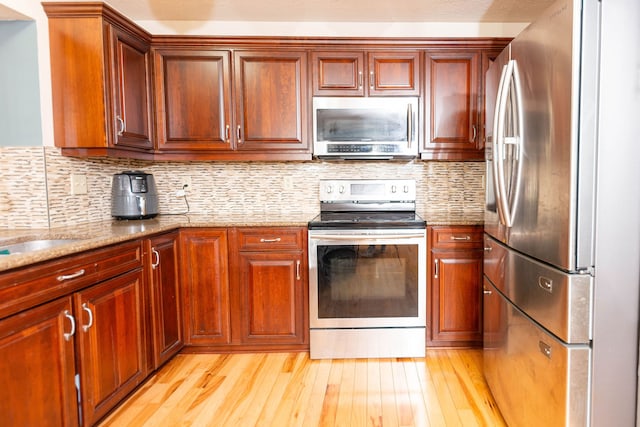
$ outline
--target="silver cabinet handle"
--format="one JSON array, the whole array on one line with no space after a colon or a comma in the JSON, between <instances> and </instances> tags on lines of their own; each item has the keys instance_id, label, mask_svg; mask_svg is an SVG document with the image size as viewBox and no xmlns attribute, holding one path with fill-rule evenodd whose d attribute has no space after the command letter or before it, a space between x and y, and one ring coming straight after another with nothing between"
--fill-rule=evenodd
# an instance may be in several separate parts
<instances>
[{"instance_id":1,"label":"silver cabinet handle","mask_svg":"<svg viewBox=\"0 0 640 427\"><path fill-rule=\"evenodd\" d=\"M484 289L483 292L483 294L488 295L492 295L492 291L490 290Z\"/></svg>"},{"instance_id":2,"label":"silver cabinet handle","mask_svg":"<svg viewBox=\"0 0 640 427\"><path fill-rule=\"evenodd\" d=\"M151 249L153 255L155 256L155 261L156 262L152 261L152 269L156 269L159 266L160 262L160 256L157 250L154 248Z\"/></svg>"},{"instance_id":3,"label":"silver cabinet handle","mask_svg":"<svg viewBox=\"0 0 640 427\"><path fill-rule=\"evenodd\" d=\"M437 259L435 259L434 264L435 264L434 273L434 278L436 278L437 280L439 273L439 260Z\"/></svg>"},{"instance_id":4,"label":"silver cabinet handle","mask_svg":"<svg viewBox=\"0 0 640 427\"><path fill-rule=\"evenodd\" d=\"M494 249L491 247L484 247L484 251L486 252L490 252Z\"/></svg>"},{"instance_id":5,"label":"silver cabinet handle","mask_svg":"<svg viewBox=\"0 0 640 427\"><path fill-rule=\"evenodd\" d=\"M57 277L57 280L60 282L76 278L81 276L85 274L85 270L83 269L81 269L74 273L66 275L61 275Z\"/></svg>"},{"instance_id":6,"label":"silver cabinet handle","mask_svg":"<svg viewBox=\"0 0 640 427\"><path fill-rule=\"evenodd\" d=\"M474 124L472 127L472 141L476 141L477 135L477 125Z\"/></svg>"},{"instance_id":7,"label":"silver cabinet handle","mask_svg":"<svg viewBox=\"0 0 640 427\"><path fill-rule=\"evenodd\" d=\"M70 320L71 324L71 330L69 333L65 333L63 334L65 341L69 341L74 334L75 334L76 326L74 317L70 315L69 311L66 309L63 313L66 318Z\"/></svg>"},{"instance_id":8,"label":"silver cabinet handle","mask_svg":"<svg viewBox=\"0 0 640 427\"><path fill-rule=\"evenodd\" d=\"M225 140L227 143L230 142L230 126L228 123L225 127Z\"/></svg>"},{"instance_id":9,"label":"silver cabinet handle","mask_svg":"<svg viewBox=\"0 0 640 427\"><path fill-rule=\"evenodd\" d=\"M243 143L242 138L241 125L237 125L236 134L238 144L239 143Z\"/></svg>"},{"instance_id":10,"label":"silver cabinet handle","mask_svg":"<svg viewBox=\"0 0 640 427\"><path fill-rule=\"evenodd\" d=\"M471 240L471 237L468 235L462 237L456 236L451 236L450 239L456 241L467 241Z\"/></svg>"},{"instance_id":11,"label":"silver cabinet handle","mask_svg":"<svg viewBox=\"0 0 640 427\"><path fill-rule=\"evenodd\" d=\"M374 71L370 71L369 77L370 89L374 89L375 78L374 77Z\"/></svg>"},{"instance_id":12,"label":"silver cabinet handle","mask_svg":"<svg viewBox=\"0 0 640 427\"><path fill-rule=\"evenodd\" d=\"M82 309L87 312L89 316L89 320L88 324L84 325L83 326L82 328L84 332L88 331L89 329L93 324L93 314L91 310L88 306L86 302L82 304Z\"/></svg>"},{"instance_id":13,"label":"silver cabinet handle","mask_svg":"<svg viewBox=\"0 0 640 427\"><path fill-rule=\"evenodd\" d=\"M362 89L363 85L363 75L362 71L359 71L358 74L358 85L359 89Z\"/></svg>"},{"instance_id":14,"label":"silver cabinet handle","mask_svg":"<svg viewBox=\"0 0 640 427\"><path fill-rule=\"evenodd\" d=\"M122 136L125 130L125 123L123 119L118 115L117 117L116 115L117 128L118 126L117 134L118 136Z\"/></svg>"},{"instance_id":15,"label":"silver cabinet handle","mask_svg":"<svg viewBox=\"0 0 640 427\"><path fill-rule=\"evenodd\" d=\"M276 243L281 241L281 238L279 237L271 239L261 238L260 241L262 243Z\"/></svg>"},{"instance_id":16,"label":"silver cabinet handle","mask_svg":"<svg viewBox=\"0 0 640 427\"><path fill-rule=\"evenodd\" d=\"M300 260L297 260L296 263L296 280L298 280L298 282L301 278L301 264Z\"/></svg>"}]
</instances>

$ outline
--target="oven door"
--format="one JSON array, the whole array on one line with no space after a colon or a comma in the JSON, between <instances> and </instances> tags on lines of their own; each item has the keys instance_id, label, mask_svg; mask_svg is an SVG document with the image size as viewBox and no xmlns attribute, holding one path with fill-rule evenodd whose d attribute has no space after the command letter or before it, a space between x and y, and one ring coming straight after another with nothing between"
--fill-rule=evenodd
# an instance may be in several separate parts
<instances>
[{"instance_id":1,"label":"oven door","mask_svg":"<svg viewBox=\"0 0 640 427\"><path fill-rule=\"evenodd\" d=\"M426 327L426 233L424 229L340 230L309 230L309 262L310 328L320 328Z\"/></svg>"}]
</instances>

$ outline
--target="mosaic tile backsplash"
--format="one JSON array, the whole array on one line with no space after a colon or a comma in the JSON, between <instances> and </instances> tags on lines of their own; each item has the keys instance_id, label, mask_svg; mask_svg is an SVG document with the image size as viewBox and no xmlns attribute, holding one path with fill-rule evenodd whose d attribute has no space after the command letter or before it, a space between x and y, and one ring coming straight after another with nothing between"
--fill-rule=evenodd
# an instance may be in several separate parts
<instances>
[{"instance_id":1,"label":"mosaic tile backsplash","mask_svg":"<svg viewBox=\"0 0 640 427\"><path fill-rule=\"evenodd\" d=\"M311 219L319 210L318 196L319 180L346 178L392 178L415 179L418 187L417 211L428 220L433 217L462 216L473 221L481 220L483 213L484 162L426 162L417 160L410 162L326 162L320 161L298 162L151 162L133 160L92 158L84 159L64 157L56 147L38 147L34 148L0 148L0 228L30 228L53 227L110 219L110 200L112 175L127 170L140 170L153 174L158 188L160 214L183 213L187 208L184 198L176 196L183 183L191 182L186 192L190 213L210 215L212 219L248 214L281 217L286 213L307 216ZM70 195L70 174L86 175L88 194Z\"/></svg>"}]
</instances>

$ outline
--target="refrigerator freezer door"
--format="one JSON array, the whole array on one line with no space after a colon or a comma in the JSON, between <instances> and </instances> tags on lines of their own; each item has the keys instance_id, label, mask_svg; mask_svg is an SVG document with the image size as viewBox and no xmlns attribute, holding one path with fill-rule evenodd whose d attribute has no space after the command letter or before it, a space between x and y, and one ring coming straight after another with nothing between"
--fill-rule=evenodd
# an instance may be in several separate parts
<instances>
[{"instance_id":1,"label":"refrigerator freezer door","mask_svg":"<svg viewBox=\"0 0 640 427\"><path fill-rule=\"evenodd\" d=\"M589 343L592 337L593 277L586 274L569 274L536 261L512 250L489 237L485 236L484 246L488 249L484 261L484 273L493 284L514 304L551 333L566 343Z\"/></svg>"},{"instance_id":2,"label":"refrigerator freezer door","mask_svg":"<svg viewBox=\"0 0 640 427\"><path fill-rule=\"evenodd\" d=\"M508 301L489 281L485 278L484 311L485 336L484 353L484 373L493 395L508 425L517 426L588 426L590 349L587 345L565 345L542 329Z\"/></svg>"}]
</instances>

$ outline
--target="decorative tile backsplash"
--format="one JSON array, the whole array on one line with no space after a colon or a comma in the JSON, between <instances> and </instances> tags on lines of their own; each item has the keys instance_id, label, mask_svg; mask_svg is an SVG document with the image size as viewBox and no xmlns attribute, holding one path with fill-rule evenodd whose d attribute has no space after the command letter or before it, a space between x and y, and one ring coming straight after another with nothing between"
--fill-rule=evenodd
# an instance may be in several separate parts
<instances>
[{"instance_id":1,"label":"decorative tile backsplash","mask_svg":"<svg viewBox=\"0 0 640 427\"><path fill-rule=\"evenodd\" d=\"M326 162L320 161L298 162L151 162L133 160L92 158L83 159L64 157L56 147L0 148L1 167L0 172L0 228L21 228L72 225L78 223L110 219L111 182L113 174L126 170L141 170L153 174L158 188L160 214L183 213L187 207L184 198L175 195L184 182L192 182L186 191L190 213L210 215L212 219L242 216L244 214L278 216L289 213L312 217L319 211L318 192L320 179L359 178L392 178L415 179L418 185L417 210L426 220L462 214L470 220L481 220L483 213L484 162L425 162L416 160L411 162ZM70 174L86 175L88 192L82 195L70 195Z\"/></svg>"}]
</instances>

